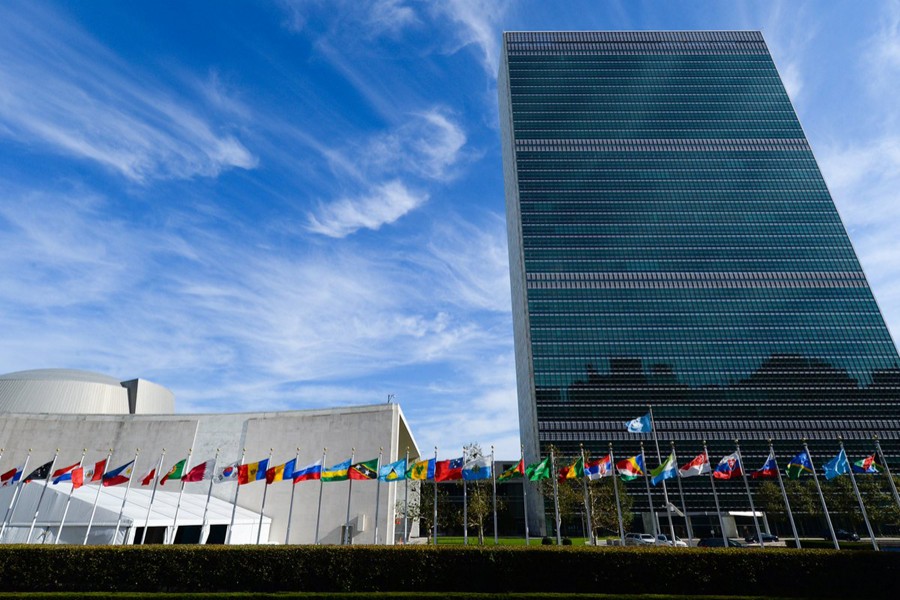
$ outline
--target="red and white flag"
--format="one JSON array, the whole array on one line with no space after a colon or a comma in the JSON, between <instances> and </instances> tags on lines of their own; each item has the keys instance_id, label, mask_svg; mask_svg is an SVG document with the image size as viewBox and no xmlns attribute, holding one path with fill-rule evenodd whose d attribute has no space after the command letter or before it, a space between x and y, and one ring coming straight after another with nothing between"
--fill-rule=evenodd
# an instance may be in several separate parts
<instances>
[{"instance_id":1,"label":"red and white flag","mask_svg":"<svg viewBox=\"0 0 900 600\"><path fill-rule=\"evenodd\" d=\"M706 474L710 473L710 465L705 454L700 454L688 463L679 468L679 475L683 478Z\"/></svg>"},{"instance_id":2,"label":"red and white flag","mask_svg":"<svg viewBox=\"0 0 900 600\"><path fill-rule=\"evenodd\" d=\"M147 486L151 484L154 480L156 476L156 468L154 467L147 473L141 478L141 486Z\"/></svg>"},{"instance_id":3,"label":"red and white flag","mask_svg":"<svg viewBox=\"0 0 900 600\"><path fill-rule=\"evenodd\" d=\"M82 467L78 467L72 470L72 477L73 489L77 489L86 484L98 482L102 481L106 466L107 458L97 462L94 466L88 468Z\"/></svg>"},{"instance_id":4,"label":"red and white flag","mask_svg":"<svg viewBox=\"0 0 900 600\"><path fill-rule=\"evenodd\" d=\"M208 460L207 462L201 463L194 467L186 474L181 478L185 482L195 482L212 479L214 475L214 460Z\"/></svg>"}]
</instances>

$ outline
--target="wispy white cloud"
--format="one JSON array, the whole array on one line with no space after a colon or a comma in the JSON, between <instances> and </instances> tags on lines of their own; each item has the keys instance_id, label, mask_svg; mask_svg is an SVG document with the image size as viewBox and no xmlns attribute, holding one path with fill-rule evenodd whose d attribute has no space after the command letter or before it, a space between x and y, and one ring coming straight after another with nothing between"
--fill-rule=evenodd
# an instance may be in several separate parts
<instances>
[{"instance_id":1,"label":"wispy white cloud","mask_svg":"<svg viewBox=\"0 0 900 600\"><path fill-rule=\"evenodd\" d=\"M496 77L498 71L501 39L500 25L511 4L506 0L447 0L443 2L434 3L431 8L438 19L448 18L456 26L453 43L449 49L451 54L465 47L474 46L481 57L482 64L489 77Z\"/></svg>"},{"instance_id":2,"label":"wispy white cloud","mask_svg":"<svg viewBox=\"0 0 900 600\"><path fill-rule=\"evenodd\" d=\"M315 214L310 214L308 229L312 232L336 238L343 238L361 229L377 230L383 225L392 223L406 214L424 204L428 198L427 194L412 192L402 181L393 180L374 187L362 196L353 198L343 198L321 205Z\"/></svg>"},{"instance_id":3,"label":"wispy white cloud","mask_svg":"<svg viewBox=\"0 0 900 600\"><path fill-rule=\"evenodd\" d=\"M352 175L357 193L351 196L343 195L334 200L320 202L317 208L308 214L308 229L313 232L335 238L343 238L361 229L377 230L383 225L392 223L425 203L430 194L422 189L434 182L447 182L456 175L456 168L463 158L466 135L462 128L442 109L434 107L426 111L410 114L405 122L392 130L372 136L368 142L362 144L354 143L345 149L319 148L332 166L343 175Z\"/></svg>"},{"instance_id":4,"label":"wispy white cloud","mask_svg":"<svg viewBox=\"0 0 900 600\"><path fill-rule=\"evenodd\" d=\"M85 32L50 11L34 5L2 5L0 13L0 133L27 144L40 143L58 153L96 162L138 182L156 178L187 178L198 175L211 177L229 168L253 168L258 160L229 129L228 123L217 123L190 99L186 99L162 82L137 72Z\"/></svg>"}]
</instances>

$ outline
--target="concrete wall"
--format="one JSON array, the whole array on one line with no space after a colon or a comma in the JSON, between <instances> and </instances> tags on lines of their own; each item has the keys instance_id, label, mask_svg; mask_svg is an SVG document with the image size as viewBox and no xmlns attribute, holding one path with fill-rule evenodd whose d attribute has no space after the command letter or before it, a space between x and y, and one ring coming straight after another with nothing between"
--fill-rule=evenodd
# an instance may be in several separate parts
<instances>
[{"instance_id":1,"label":"concrete wall","mask_svg":"<svg viewBox=\"0 0 900 600\"><path fill-rule=\"evenodd\" d=\"M246 448L245 463L266 458L272 452L270 467L294 458L299 450L299 466L321 459L323 448L327 448L326 466L348 459L354 447L357 460L376 458L383 447L385 463L398 459L410 444L411 459L419 454L398 404L389 404L336 409L282 412L197 415L5 415L0 422L0 447L5 448L0 464L0 473L21 464L31 448L30 470L52 459L56 448L61 449L57 467L78 462L83 448L87 448L86 464L105 458L113 447L112 468L132 460L136 448L141 448L134 473L139 477L157 465L164 447L163 473L192 450L191 465L214 457L218 448L220 466L240 460L242 449ZM314 541L319 482L280 482L267 486L261 481L239 487L238 506L258 512L267 487L264 515L273 518L268 542L284 544L291 488L295 491L290 543L310 543ZM320 542L337 544L346 517L349 482L323 483ZM357 481L353 482L350 510L352 524L366 527L354 535L353 543L373 543L375 502L378 485L373 481ZM394 540L393 508L399 491L402 498L402 483L382 484L379 499L379 543ZM232 502L237 483L212 484L212 496ZM187 483L185 493L206 495L210 482ZM168 482L164 489L177 488L178 482Z\"/></svg>"}]
</instances>

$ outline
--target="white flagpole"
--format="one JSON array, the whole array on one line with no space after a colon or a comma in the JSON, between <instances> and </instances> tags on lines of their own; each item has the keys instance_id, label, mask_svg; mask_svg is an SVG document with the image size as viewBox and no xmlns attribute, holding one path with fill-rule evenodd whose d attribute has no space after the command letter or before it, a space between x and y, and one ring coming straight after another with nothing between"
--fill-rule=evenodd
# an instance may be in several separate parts
<instances>
[{"instance_id":1,"label":"white flagpole","mask_svg":"<svg viewBox=\"0 0 900 600\"><path fill-rule=\"evenodd\" d=\"M643 442L640 442L641 453L643 468L644 478L652 522L652 527L654 540L654 544L656 544L658 539L658 525L656 513L653 504L650 488L649 470L646 459Z\"/></svg>"},{"instance_id":2,"label":"white flagpole","mask_svg":"<svg viewBox=\"0 0 900 600\"><path fill-rule=\"evenodd\" d=\"M152 506L161 474L161 470L166 452L165 448L163 448L159 460L158 465L153 475L153 487L147 509L144 528L142 533L140 545L144 545L146 538L147 530Z\"/></svg>"},{"instance_id":3,"label":"white flagpole","mask_svg":"<svg viewBox=\"0 0 900 600\"><path fill-rule=\"evenodd\" d=\"M104 473L100 474L100 478L97 483L97 488L90 518L85 534L83 545L87 545L88 540L94 519L99 498L103 485L103 476L108 469L113 451L110 447L107 458L103 465ZM95 472L92 477L97 477L97 473Z\"/></svg>"},{"instance_id":4,"label":"white flagpole","mask_svg":"<svg viewBox=\"0 0 900 600\"><path fill-rule=\"evenodd\" d=\"M289 544L290 535L295 492L295 488L296 484L293 480L293 473L291 473L291 483L292 485L290 497L287 527L285 537L285 545ZM300 452L299 446L296 450L293 469L296 471L298 464Z\"/></svg>"},{"instance_id":5,"label":"white flagpole","mask_svg":"<svg viewBox=\"0 0 900 600\"><path fill-rule=\"evenodd\" d=\"M26 544L30 543L34 528L38 517L41 504L55 467L59 452L59 448L57 448L49 470L37 504L26 542Z\"/></svg>"},{"instance_id":6,"label":"white flagpole","mask_svg":"<svg viewBox=\"0 0 900 600\"><path fill-rule=\"evenodd\" d=\"M728 541L725 529L724 519L722 515L721 511L715 486L715 480L711 463L709 458L706 440L703 440L704 455L707 463L711 486L713 492L714 500L719 521L723 543L723 547L728 548Z\"/></svg>"},{"instance_id":7,"label":"white flagpole","mask_svg":"<svg viewBox=\"0 0 900 600\"><path fill-rule=\"evenodd\" d=\"M232 509L229 527L226 539L226 545L230 545L236 512L237 506L237 502L241 484L238 475L235 492L232 504ZM240 466L243 466L246 452L246 448L243 448L239 463L238 474L240 471Z\"/></svg>"},{"instance_id":8,"label":"white flagpole","mask_svg":"<svg viewBox=\"0 0 900 600\"><path fill-rule=\"evenodd\" d=\"M379 521L379 513L380 491L381 486L380 471L383 455L383 447L381 447L376 470L376 489L375 512L374 535L374 544L378 545Z\"/></svg>"},{"instance_id":9,"label":"white flagpole","mask_svg":"<svg viewBox=\"0 0 900 600\"><path fill-rule=\"evenodd\" d=\"M211 496L211 492L215 476L215 472L217 468L217 460L221 449L217 448L214 456L212 470L212 474L209 481L208 491L201 523L201 528L199 544L203 545L208 537L209 531L207 520L208 512L208 508Z\"/></svg>"},{"instance_id":10,"label":"white flagpole","mask_svg":"<svg viewBox=\"0 0 900 600\"><path fill-rule=\"evenodd\" d=\"M495 464L495 454L494 447L492 444L491 449L491 465L492 487L493 501L492 499L494 534L494 544L499 545L498 534L497 511L497 496Z\"/></svg>"},{"instance_id":11,"label":"white flagpole","mask_svg":"<svg viewBox=\"0 0 900 600\"><path fill-rule=\"evenodd\" d=\"M319 537L320 525L321 509L323 493L323 485L322 474L326 467L326 460L327 448L323 448L322 461L320 473L320 487L319 491L317 512L315 534L315 539L314 544L319 545Z\"/></svg>"},{"instance_id":12,"label":"white flagpole","mask_svg":"<svg viewBox=\"0 0 900 600\"><path fill-rule=\"evenodd\" d=\"M882 450L877 436L873 436L875 443L877 452L880 456L882 461L881 465L883 466L893 494L896 503L900 508L900 494L899 494L895 483L893 479L885 456Z\"/></svg>"},{"instance_id":13,"label":"white flagpole","mask_svg":"<svg viewBox=\"0 0 900 600\"><path fill-rule=\"evenodd\" d=\"M432 534L433 540L433 545L437 545L438 528L437 524L438 518L438 505L437 482L436 478L437 460L437 445L435 447L434 467L435 471L433 479L433 488L434 492L433 497L433 530Z\"/></svg>"},{"instance_id":14,"label":"white flagpole","mask_svg":"<svg viewBox=\"0 0 900 600\"><path fill-rule=\"evenodd\" d=\"M774 462L778 481L783 497L789 521L797 548L801 549L801 544L792 513L790 505L779 466L775 457L774 449L772 440L770 437L767 442L769 442L770 454Z\"/></svg>"},{"instance_id":15,"label":"white flagpole","mask_svg":"<svg viewBox=\"0 0 900 600\"><path fill-rule=\"evenodd\" d=\"M664 499L667 518L670 527L671 541L674 548L675 543L675 533L671 510L671 505L668 497L666 480L664 478L662 482L662 487L664 494ZM651 405L648 406L651 422L651 428L653 435L658 460L658 464L662 464L661 454L659 446L657 430ZM648 472L649 470L646 464L646 458L645 460L645 467Z\"/></svg>"},{"instance_id":16,"label":"white flagpole","mask_svg":"<svg viewBox=\"0 0 900 600\"><path fill-rule=\"evenodd\" d=\"M0 528L0 540L2 540L8 525L11 523L19 500L21 487L24 483L24 478L26 475L28 465L32 450L30 447L22 468L22 473L18 482L14 484L14 490L1 527Z\"/></svg>"},{"instance_id":17,"label":"white flagpole","mask_svg":"<svg viewBox=\"0 0 900 600\"><path fill-rule=\"evenodd\" d=\"M463 516L463 531L464 545L468 545L468 527L467 496L467 485L464 476L462 480L463 488L464 511ZM466 450L463 446L462 460L464 469L466 460Z\"/></svg>"},{"instance_id":18,"label":"white flagpole","mask_svg":"<svg viewBox=\"0 0 900 600\"><path fill-rule=\"evenodd\" d=\"M613 446L611 442L609 444L609 454L612 471L614 494L616 504L620 538L620 544L624 547L624 524L618 489L618 471L613 452Z\"/></svg>"},{"instance_id":19,"label":"white flagpole","mask_svg":"<svg viewBox=\"0 0 900 600\"><path fill-rule=\"evenodd\" d=\"M408 520L409 498L409 478L407 474L410 468L409 461L409 448L407 445L406 452L406 457L404 477L404 505L403 528L403 540L404 544L408 544L409 538Z\"/></svg>"},{"instance_id":20,"label":"white flagpole","mask_svg":"<svg viewBox=\"0 0 900 600\"><path fill-rule=\"evenodd\" d=\"M191 465L192 449L191 447L185 460L185 465L182 471L180 480L181 486L178 498L176 505L176 509L173 518L173 522L171 538L169 541L169 535L166 535L166 544L174 544L178 529L177 518L180 510L180 506L185 486L184 476L190 471Z\"/></svg>"},{"instance_id":21,"label":"white flagpole","mask_svg":"<svg viewBox=\"0 0 900 600\"><path fill-rule=\"evenodd\" d=\"M264 490L259 511L259 517L257 537L256 543L258 546L261 542L261 537L262 523L264 515L264 509L267 495L267 491L269 484L266 478ZM268 469L273 454L273 450L271 447L266 464L266 469Z\"/></svg>"},{"instance_id":22,"label":"white flagpole","mask_svg":"<svg viewBox=\"0 0 900 600\"><path fill-rule=\"evenodd\" d=\"M588 480L583 472L582 477L585 512L588 525L589 534L588 539L592 545L596 545L595 541L592 514L590 501L588 493ZM585 465L585 458L583 444L580 444L580 450L583 469Z\"/></svg>"},{"instance_id":23,"label":"white flagpole","mask_svg":"<svg viewBox=\"0 0 900 600\"><path fill-rule=\"evenodd\" d=\"M835 534L833 526L821 488L808 446L806 440L803 438L803 446L812 468L814 480L820 500L824 513L825 518L830 532L835 550L841 550Z\"/></svg>"},{"instance_id":24,"label":"white flagpole","mask_svg":"<svg viewBox=\"0 0 900 600\"><path fill-rule=\"evenodd\" d=\"M126 489L124 494L117 521L113 539L113 546L117 543L117 537L120 527L128 495L137 464L137 460L139 455L139 448L137 448L135 456L131 466L132 472L129 477ZM121 545L124 545L127 540L127 528Z\"/></svg>"},{"instance_id":25,"label":"white flagpole","mask_svg":"<svg viewBox=\"0 0 900 600\"><path fill-rule=\"evenodd\" d=\"M530 546L530 535L528 518L527 495L527 475L523 472L522 479L523 505L523 512L524 518L526 547ZM524 445L520 445L520 459L523 465L523 470L525 469L524 456Z\"/></svg>"},{"instance_id":26,"label":"white flagpole","mask_svg":"<svg viewBox=\"0 0 900 600\"><path fill-rule=\"evenodd\" d=\"M739 444L739 440L735 439L735 444L736 452L746 490L757 535L758 541L761 547L765 546L762 535L751 492L746 472L746 466L743 460Z\"/></svg>"},{"instance_id":27,"label":"white flagpole","mask_svg":"<svg viewBox=\"0 0 900 600\"><path fill-rule=\"evenodd\" d=\"M342 539L342 544L351 545L352 543L352 535L350 531L350 515L353 479L349 475L349 469L354 464L355 456L355 448L352 448L351 452L350 465L348 468L348 494L346 515L345 526L344 539Z\"/></svg>"},{"instance_id":28,"label":"white flagpole","mask_svg":"<svg viewBox=\"0 0 900 600\"><path fill-rule=\"evenodd\" d=\"M874 549L875 551L879 551L879 547L868 517L868 515L861 496L853 471L853 466L846 454L843 443L842 438L838 437L840 448L848 462L848 470L853 488L859 504L862 515Z\"/></svg>"},{"instance_id":29,"label":"white flagpole","mask_svg":"<svg viewBox=\"0 0 900 600\"><path fill-rule=\"evenodd\" d=\"M689 547L694 536L693 535L692 523L687 511L685 498L681 481L681 472L675 450L675 444L673 439L670 443L671 443L672 454L675 462L676 476L680 498L688 536L688 545Z\"/></svg>"},{"instance_id":30,"label":"white flagpole","mask_svg":"<svg viewBox=\"0 0 900 600\"><path fill-rule=\"evenodd\" d=\"M69 491L63 514L59 525L56 537L54 541L54 545L60 544L59 543L60 538L70 505L72 496L74 489L74 481L72 487ZM77 468L82 468L84 459L86 454L86 449L83 449L83 453Z\"/></svg>"},{"instance_id":31,"label":"white flagpole","mask_svg":"<svg viewBox=\"0 0 900 600\"><path fill-rule=\"evenodd\" d=\"M555 519L557 545L561 545L561 522L559 506L558 491L557 473L554 453L552 447L550 451L551 465L551 474L554 497Z\"/></svg>"}]
</instances>

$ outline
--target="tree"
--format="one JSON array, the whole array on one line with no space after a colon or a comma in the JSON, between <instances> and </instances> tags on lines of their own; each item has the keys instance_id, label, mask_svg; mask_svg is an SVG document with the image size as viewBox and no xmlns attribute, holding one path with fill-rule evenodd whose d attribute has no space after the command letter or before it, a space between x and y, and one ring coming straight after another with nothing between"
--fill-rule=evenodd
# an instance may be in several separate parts
<instances>
[{"instance_id":1,"label":"tree","mask_svg":"<svg viewBox=\"0 0 900 600\"><path fill-rule=\"evenodd\" d=\"M610 532L618 536L619 528L614 486L618 486L624 528L629 530L633 517L633 501L624 483L620 481L619 477L615 476L589 482L592 519L592 526L594 531Z\"/></svg>"},{"instance_id":2,"label":"tree","mask_svg":"<svg viewBox=\"0 0 900 600\"><path fill-rule=\"evenodd\" d=\"M583 494L580 480L564 480L557 482L559 509L561 524L570 517L583 512ZM551 519L555 516L553 503L554 497L553 479L548 479L537 482L538 489L542 496L548 501L545 506L549 507ZM565 465L571 464L578 457L567 457L561 454L558 449L551 445L548 450L553 452L557 470ZM557 477L558 473L553 471L550 477Z\"/></svg>"},{"instance_id":3,"label":"tree","mask_svg":"<svg viewBox=\"0 0 900 600\"><path fill-rule=\"evenodd\" d=\"M434 522L434 494L435 486L432 482L420 481L411 481L409 505L405 506L403 500L396 503L397 515L404 516L411 522L418 521L420 534L430 539L432 537ZM437 495L439 508L437 524L439 529L443 528L457 521L457 510L448 507L448 493L438 486Z\"/></svg>"},{"instance_id":4,"label":"tree","mask_svg":"<svg viewBox=\"0 0 900 600\"><path fill-rule=\"evenodd\" d=\"M467 509L468 523L462 524L466 527L476 527L478 534L479 545L484 545L484 529L489 517L493 517L493 485L491 480L480 480L466 483L467 487ZM475 441L464 446L466 458L470 460L484 456L480 444ZM497 512L505 508L505 503L501 499L497 499ZM462 523L462 514L458 522Z\"/></svg>"}]
</instances>

